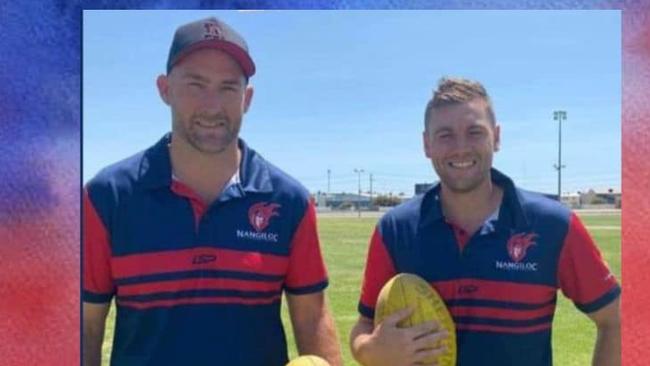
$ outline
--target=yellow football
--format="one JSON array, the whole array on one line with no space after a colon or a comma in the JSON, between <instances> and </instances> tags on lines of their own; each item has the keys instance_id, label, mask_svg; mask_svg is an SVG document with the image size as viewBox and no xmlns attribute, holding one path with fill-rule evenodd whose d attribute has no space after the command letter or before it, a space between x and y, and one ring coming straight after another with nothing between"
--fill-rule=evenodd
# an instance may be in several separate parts
<instances>
[{"instance_id":1,"label":"yellow football","mask_svg":"<svg viewBox=\"0 0 650 366\"><path fill-rule=\"evenodd\" d=\"M446 352L441 355L427 359L421 364L431 364L435 362L441 366L456 366L456 336L454 322L444 302L440 296L427 282L417 275L403 273L395 276L384 285L379 294L375 312L374 322L375 326L388 316L409 306L414 309L411 315L398 323L398 327L410 327L432 320L437 321L450 335L444 340L440 342L435 346L446 345Z\"/></svg>"},{"instance_id":2,"label":"yellow football","mask_svg":"<svg viewBox=\"0 0 650 366\"><path fill-rule=\"evenodd\" d=\"M296 358L290 361L286 366L331 366L328 362L322 358L314 355L304 355Z\"/></svg>"}]
</instances>

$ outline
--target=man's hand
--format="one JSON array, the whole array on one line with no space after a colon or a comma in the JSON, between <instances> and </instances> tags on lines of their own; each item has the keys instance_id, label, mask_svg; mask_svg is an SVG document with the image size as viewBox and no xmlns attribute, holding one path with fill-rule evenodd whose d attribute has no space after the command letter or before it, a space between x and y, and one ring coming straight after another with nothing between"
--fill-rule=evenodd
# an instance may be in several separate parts
<instances>
[{"instance_id":1,"label":"man's hand","mask_svg":"<svg viewBox=\"0 0 650 366\"><path fill-rule=\"evenodd\" d=\"M376 328L370 319L361 317L353 329L351 335L351 342L352 352L355 357L362 365L371 366L398 366L415 365L429 357L440 355L446 350L444 346L436 348L436 343L448 337L447 331L441 329L436 322L427 322L408 328L400 328L396 325L411 314L413 309L407 308L399 311L385 318Z\"/></svg>"}]
</instances>

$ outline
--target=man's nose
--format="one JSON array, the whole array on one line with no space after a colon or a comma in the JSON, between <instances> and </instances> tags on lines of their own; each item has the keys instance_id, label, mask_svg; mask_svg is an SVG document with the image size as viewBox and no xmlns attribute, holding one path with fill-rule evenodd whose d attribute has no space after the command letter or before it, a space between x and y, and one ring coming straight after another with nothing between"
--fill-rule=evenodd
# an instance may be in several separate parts
<instances>
[{"instance_id":1,"label":"man's nose","mask_svg":"<svg viewBox=\"0 0 650 366\"><path fill-rule=\"evenodd\" d=\"M455 151L463 152L471 149L472 144L469 138L459 133L453 141L452 146Z\"/></svg>"},{"instance_id":2,"label":"man's nose","mask_svg":"<svg viewBox=\"0 0 650 366\"><path fill-rule=\"evenodd\" d=\"M206 111L211 112L217 112L222 110L223 106L223 98L218 91L207 91L202 95L201 102L201 108Z\"/></svg>"}]
</instances>

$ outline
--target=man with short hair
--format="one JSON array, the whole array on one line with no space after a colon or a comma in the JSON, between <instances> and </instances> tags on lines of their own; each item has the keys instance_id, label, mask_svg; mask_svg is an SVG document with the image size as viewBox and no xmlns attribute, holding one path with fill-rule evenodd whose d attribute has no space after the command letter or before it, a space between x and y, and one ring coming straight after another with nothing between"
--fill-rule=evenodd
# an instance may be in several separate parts
<instances>
[{"instance_id":1,"label":"man with short hair","mask_svg":"<svg viewBox=\"0 0 650 366\"><path fill-rule=\"evenodd\" d=\"M380 220L371 239L359 306L360 318L351 333L351 348L356 359L363 365L410 365L430 355L442 352L434 343L447 335L434 322L403 329L396 327L397 322L409 314L408 310L399 311L374 328L372 321L378 294L382 286L397 273L414 273L425 279L444 299L454 319L457 333L458 365L511 365L546 366L552 364L551 345L551 329L558 288L595 322L598 332L592 364L602 366L620 365L620 343L619 286L579 218L562 204L538 194L518 189L509 178L492 167L492 159L500 144L500 128L496 121L489 96L481 84L469 79L443 79L426 107L423 137L425 156L431 160L440 182L427 192L393 209Z\"/></svg>"},{"instance_id":2,"label":"man with short hair","mask_svg":"<svg viewBox=\"0 0 650 366\"><path fill-rule=\"evenodd\" d=\"M150 148L100 171L84 188L83 299L83 365L99 365L106 317L111 299L115 297L117 309L111 365L220 365L279 366L287 363L287 347L280 314L282 293L286 295L299 354L318 354L335 366L342 363L334 325L325 300L324 290L328 282L317 235L315 209L305 187L265 160L238 137L242 119L251 102L254 90L247 81L256 71L246 43L236 31L220 20L207 18L177 28L169 54L166 75L158 76L157 85L161 98L171 109L172 131Z\"/></svg>"}]
</instances>

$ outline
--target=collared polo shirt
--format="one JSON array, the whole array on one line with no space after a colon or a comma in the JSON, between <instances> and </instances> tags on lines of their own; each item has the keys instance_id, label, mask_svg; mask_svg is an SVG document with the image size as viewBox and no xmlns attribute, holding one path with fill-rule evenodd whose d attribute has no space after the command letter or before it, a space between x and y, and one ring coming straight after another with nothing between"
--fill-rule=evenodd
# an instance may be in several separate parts
<instances>
[{"instance_id":1,"label":"collared polo shirt","mask_svg":"<svg viewBox=\"0 0 650 366\"><path fill-rule=\"evenodd\" d=\"M556 304L557 289L561 289L581 311L589 313L600 309L620 296L620 288L580 219L562 204L538 194L516 188L508 177L493 168L492 181L504 190L497 221L491 220L470 237L461 251L453 229L442 214L439 185L388 212L379 222L371 238L358 312L372 319L380 288L397 273L412 273L421 276L441 295L450 311L457 328L458 366L488 365L508 365L547 366L552 364L551 343L551 327Z\"/></svg>"},{"instance_id":2,"label":"collared polo shirt","mask_svg":"<svg viewBox=\"0 0 650 366\"><path fill-rule=\"evenodd\" d=\"M173 184L168 144L171 136L167 135L151 148L106 168L90 181L84 189L83 282L83 302L106 303L115 297L117 310L111 365L284 365L287 360L286 342L280 315L281 293L304 294L322 291L328 284L317 235L315 210L306 188L265 160L240 139L239 146L242 153L240 181L228 186L215 202L197 211L190 194Z\"/></svg>"}]
</instances>

